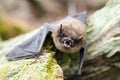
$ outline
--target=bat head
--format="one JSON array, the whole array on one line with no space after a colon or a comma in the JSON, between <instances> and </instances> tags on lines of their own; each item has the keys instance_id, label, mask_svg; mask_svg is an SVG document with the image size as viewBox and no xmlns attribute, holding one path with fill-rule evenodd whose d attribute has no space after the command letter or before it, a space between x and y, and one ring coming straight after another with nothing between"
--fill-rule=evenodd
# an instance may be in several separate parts
<instances>
[{"instance_id":1,"label":"bat head","mask_svg":"<svg viewBox=\"0 0 120 80\"><path fill-rule=\"evenodd\" d=\"M78 44L81 40L83 35L80 35L78 38L74 39L73 38L68 36L64 33L64 29L62 29L62 23L60 26L59 33L58 37L60 38L59 41L63 47L67 49L68 47L68 49L73 47Z\"/></svg>"},{"instance_id":2,"label":"bat head","mask_svg":"<svg viewBox=\"0 0 120 80\"><path fill-rule=\"evenodd\" d=\"M69 18L67 19L62 21L58 24L56 28L53 32L52 37L53 35L53 40L55 44L56 47L60 50L67 53L74 53L79 51L85 41L86 37L85 39L86 36L85 25L80 22L79 20L73 18Z\"/></svg>"}]
</instances>

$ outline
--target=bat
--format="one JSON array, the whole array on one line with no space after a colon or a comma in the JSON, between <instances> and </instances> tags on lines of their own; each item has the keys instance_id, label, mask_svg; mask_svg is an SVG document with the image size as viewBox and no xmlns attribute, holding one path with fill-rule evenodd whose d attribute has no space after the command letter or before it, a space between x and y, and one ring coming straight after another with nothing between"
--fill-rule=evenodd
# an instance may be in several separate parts
<instances>
[{"instance_id":1,"label":"bat","mask_svg":"<svg viewBox=\"0 0 120 80\"><path fill-rule=\"evenodd\" d=\"M85 24L87 16L87 13L85 12L81 12L83 13L79 13L73 16L71 16L65 17L65 18L52 23L48 23L44 24L44 27L37 33L31 38L27 40L21 44L17 46L6 55L6 57L8 60L12 60L27 59L39 57L41 53L40 53L42 48L47 35L50 32L52 32L52 36L54 44L55 44L56 48L63 52L67 53L71 53L73 54L79 52L80 57L78 71L77 69L77 74L81 75L81 69L83 64L84 58L85 55L87 50L86 35L86 31Z\"/></svg>"}]
</instances>

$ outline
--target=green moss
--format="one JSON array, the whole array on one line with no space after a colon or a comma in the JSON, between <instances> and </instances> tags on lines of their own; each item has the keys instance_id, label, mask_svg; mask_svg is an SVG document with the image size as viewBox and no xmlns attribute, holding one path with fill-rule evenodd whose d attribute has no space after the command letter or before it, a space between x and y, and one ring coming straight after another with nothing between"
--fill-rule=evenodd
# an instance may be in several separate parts
<instances>
[{"instance_id":1,"label":"green moss","mask_svg":"<svg viewBox=\"0 0 120 80\"><path fill-rule=\"evenodd\" d=\"M61 77L58 79L63 80L63 77L61 69L57 63L53 58L51 54L49 53L45 53L47 54L41 55L35 62L35 59L20 60L16 61L11 61L7 63L5 63L1 66L0 67L0 80L4 80L8 79L13 80L56 80L59 78L57 77ZM60 75L56 74L58 73L61 72L61 74Z\"/></svg>"},{"instance_id":2,"label":"green moss","mask_svg":"<svg viewBox=\"0 0 120 80\"><path fill-rule=\"evenodd\" d=\"M49 59L49 64L47 66L47 71L48 73L47 80L54 80L59 79L57 78L63 79L63 74L62 71L58 70L60 69L60 66L55 63L57 63L53 57L52 56L50 61ZM61 74L62 76L60 76Z\"/></svg>"}]
</instances>

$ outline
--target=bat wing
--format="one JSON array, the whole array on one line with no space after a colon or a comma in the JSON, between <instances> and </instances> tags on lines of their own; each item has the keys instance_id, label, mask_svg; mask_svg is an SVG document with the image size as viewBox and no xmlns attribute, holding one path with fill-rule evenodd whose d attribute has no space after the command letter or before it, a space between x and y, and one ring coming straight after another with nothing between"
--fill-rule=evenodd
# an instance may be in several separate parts
<instances>
[{"instance_id":1,"label":"bat wing","mask_svg":"<svg viewBox=\"0 0 120 80\"><path fill-rule=\"evenodd\" d=\"M6 55L6 56L8 60L12 60L25 59L32 58L36 57L40 55L41 49L44 43L46 37L49 31L50 32L51 31L52 32L51 26L53 26L49 24L45 24L43 28L36 34L31 38L27 40L21 44L17 46L11 51Z\"/></svg>"},{"instance_id":2,"label":"bat wing","mask_svg":"<svg viewBox=\"0 0 120 80\"><path fill-rule=\"evenodd\" d=\"M87 12L85 11L86 12L82 12L75 15L73 17L79 20L83 23L85 24L87 16Z\"/></svg>"},{"instance_id":3,"label":"bat wing","mask_svg":"<svg viewBox=\"0 0 120 80\"><path fill-rule=\"evenodd\" d=\"M86 42L80 50L79 55L80 61L79 59L79 64L78 69L76 74L79 75L81 75L81 71L83 64L86 52L87 52L87 44Z\"/></svg>"}]
</instances>

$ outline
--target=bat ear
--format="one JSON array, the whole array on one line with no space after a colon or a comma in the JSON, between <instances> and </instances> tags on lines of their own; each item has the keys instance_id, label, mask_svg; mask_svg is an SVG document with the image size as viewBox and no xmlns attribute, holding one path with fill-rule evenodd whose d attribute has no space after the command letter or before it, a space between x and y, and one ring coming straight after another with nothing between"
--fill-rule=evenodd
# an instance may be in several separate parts
<instances>
[{"instance_id":1,"label":"bat ear","mask_svg":"<svg viewBox=\"0 0 120 80\"><path fill-rule=\"evenodd\" d=\"M63 33L62 25L61 23L59 33Z\"/></svg>"},{"instance_id":2,"label":"bat ear","mask_svg":"<svg viewBox=\"0 0 120 80\"><path fill-rule=\"evenodd\" d=\"M59 36L62 37L64 35L63 31L64 31L62 27L62 23L60 26L59 32Z\"/></svg>"},{"instance_id":3,"label":"bat ear","mask_svg":"<svg viewBox=\"0 0 120 80\"><path fill-rule=\"evenodd\" d=\"M83 35L82 35L78 37L77 40L78 40L82 39Z\"/></svg>"},{"instance_id":4,"label":"bat ear","mask_svg":"<svg viewBox=\"0 0 120 80\"><path fill-rule=\"evenodd\" d=\"M80 42L83 36L83 35L79 36L75 41L76 43Z\"/></svg>"},{"instance_id":5,"label":"bat ear","mask_svg":"<svg viewBox=\"0 0 120 80\"><path fill-rule=\"evenodd\" d=\"M86 21L87 16L87 12L85 11L80 13L79 13L73 16L73 17L78 19L79 20L83 23L87 22Z\"/></svg>"}]
</instances>

